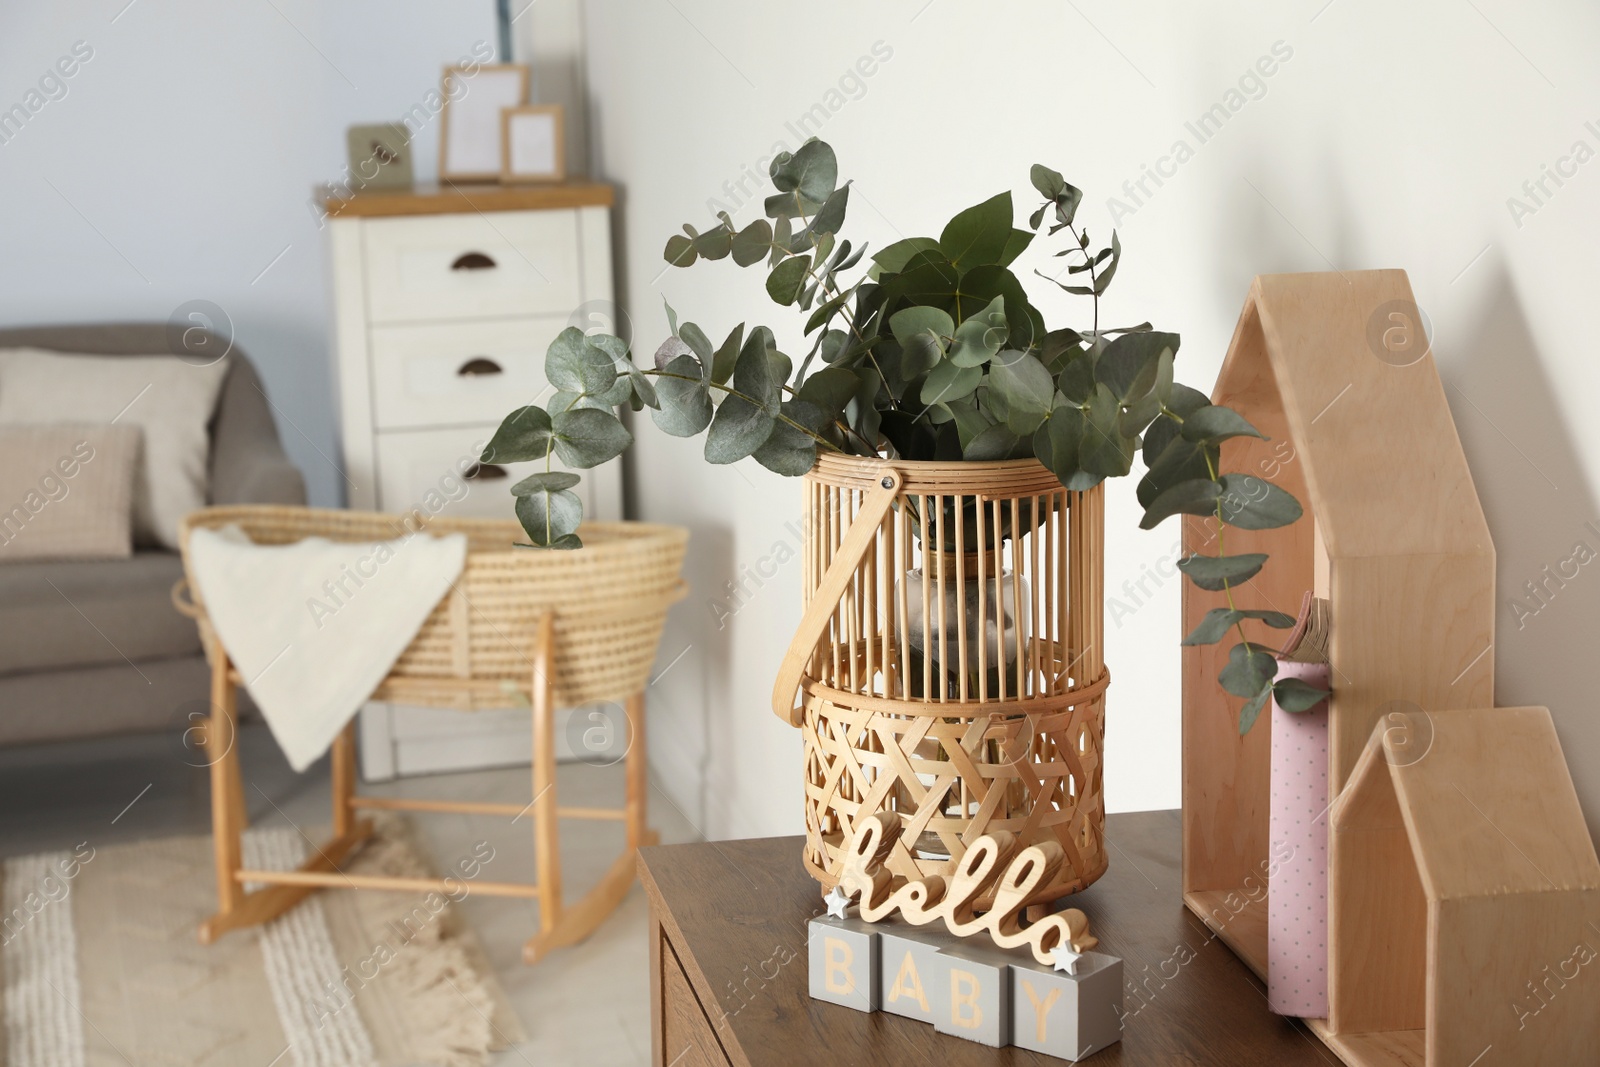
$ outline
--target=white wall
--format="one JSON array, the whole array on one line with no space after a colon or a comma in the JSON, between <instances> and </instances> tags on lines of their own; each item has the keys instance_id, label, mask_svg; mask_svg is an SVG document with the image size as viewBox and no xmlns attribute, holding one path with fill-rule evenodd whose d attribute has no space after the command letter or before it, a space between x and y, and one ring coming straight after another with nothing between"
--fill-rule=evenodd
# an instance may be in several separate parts
<instances>
[{"instance_id":1,"label":"white wall","mask_svg":"<svg viewBox=\"0 0 1600 1067\"><path fill-rule=\"evenodd\" d=\"M309 207L313 185L336 180L346 163L345 130L349 124L394 121L439 84L441 67L468 54L476 42L496 43L492 3L288 0L233 5L183 0L95 0L91 2L0 5L0 112L45 101L19 130L7 125L0 148L0 324L131 319L163 321L182 303L202 298L220 306L232 322L237 342L256 362L278 411L279 429L289 453L306 474L314 504L336 505L342 497L329 351L329 299L325 237ZM80 40L93 55L65 83L65 97L27 96ZM436 175L437 131L430 123L414 144L418 175Z\"/></svg>"},{"instance_id":2,"label":"white wall","mask_svg":"<svg viewBox=\"0 0 1600 1067\"><path fill-rule=\"evenodd\" d=\"M771 323L794 343L793 318L764 297L761 274L724 262L665 272L659 250L681 222L710 223L709 201L794 134L786 124L820 102L833 109L821 131L855 181L848 231L880 246L903 235L933 233L949 214L1007 187L1026 197L1028 165L1045 161L1088 192L1079 218L1107 238L1107 200L1186 139L1194 154L1118 222L1126 254L1108 305L1111 321L1149 319L1184 336L1179 377L1209 390L1252 275L1266 272L1403 266L1435 328L1438 360L1500 553L1498 702L1551 705L1591 821L1600 816L1600 723L1586 676L1600 613L1600 565L1585 566L1534 616L1520 619L1511 602L1543 566L1569 558L1578 539L1600 552L1596 490L1600 436L1581 423L1600 382L1590 331L1600 213L1600 162L1586 163L1530 215L1514 221L1506 200L1581 142L1600 150L1600 77L1589 58L1600 39L1600 11L1575 1L1526 7L1501 0L1396 4L1349 0L1197 5L1141 2L962 4L952 0L818 1L799 7L712 0L588 0L590 71L599 175L621 184L619 281L643 352L666 334L662 297L716 336L743 319ZM703 465L699 442L670 439L646 425L633 462L642 516L691 526L693 598L679 612L661 661L689 648L655 688L652 725L655 762L687 813L713 837L801 832L799 738L767 711L772 676L799 614L799 565L779 566L724 630L712 620L723 586L795 540L799 487L746 462L730 469ZM1122 596L1107 624L1110 689L1105 783L1112 811L1179 804L1178 583L1167 580L1150 598ZM1176 528L1140 533L1131 480L1110 489L1108 592L1174 551ZM893 53L854 95L828 95L878 41ZM1035 300L1053 325L1085 322L1086 309L1032 285ZM1242 104L1205 144L1184 126L1218 102ZM1281 58L1271 77L1226 96L1276 43ZM733 213L741 225L759 214L759 198Z\"/></svg>"}]
</instances>

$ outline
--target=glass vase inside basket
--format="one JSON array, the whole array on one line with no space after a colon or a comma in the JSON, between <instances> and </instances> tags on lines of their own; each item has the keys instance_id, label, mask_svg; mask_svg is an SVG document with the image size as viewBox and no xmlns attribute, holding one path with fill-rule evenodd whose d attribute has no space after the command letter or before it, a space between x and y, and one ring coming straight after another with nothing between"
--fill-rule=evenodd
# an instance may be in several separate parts
<instances>
[{"instance_id":1,"label":"glass vase inside basket","mask_svg":"<svg viewBox=\"0 0 1600 1067\"><path fill-rule=\"evenodd\" d=\"M969 564L966 575L957 582L954 564L945 568L941 597L937 562L926 562L902 575L910 672L906 682L909 697L929 697L970 701L1016 699L1026 692L1027 678L1022 653L1031 638L1030 627L1031 588L1027 579L1004 570L997 580L992 574L977 575ZM963 637L965 648L965 678L962 669Z\"/></svg>"}]
</instances>

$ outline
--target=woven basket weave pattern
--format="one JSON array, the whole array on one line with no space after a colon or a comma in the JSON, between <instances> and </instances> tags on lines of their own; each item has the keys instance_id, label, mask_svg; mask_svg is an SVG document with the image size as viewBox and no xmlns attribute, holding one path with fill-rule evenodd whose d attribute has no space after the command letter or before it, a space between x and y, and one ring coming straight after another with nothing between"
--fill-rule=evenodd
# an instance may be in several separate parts
<instances>
[{"instance_id":1,"label":"woven basket weave pattern","mask_svg":"<svg viewBox=\"0 0 1600 1067\"><path fill-rule=\"evenodd\" d=\"M562 706L621 700L645 687L668 610L683 593L679 576L688 537L683 528L641 523L589 523L582 526L583 549L541 551L513 546L526 537L516 522L485 519L428 518L418 511L404 515L268 506L209 507L185 518L180 539L186 554L191 529L237 525L257 544L284 544L315 536L337 541L386 541L421 532L439 535L462 533L468 537L468 559L453 591L441 599L373 698L464 709L517 705L526 702L533 664L530 651L538 618L547 611L555 613L555 702Z\"/></svg>"}]
</instances>

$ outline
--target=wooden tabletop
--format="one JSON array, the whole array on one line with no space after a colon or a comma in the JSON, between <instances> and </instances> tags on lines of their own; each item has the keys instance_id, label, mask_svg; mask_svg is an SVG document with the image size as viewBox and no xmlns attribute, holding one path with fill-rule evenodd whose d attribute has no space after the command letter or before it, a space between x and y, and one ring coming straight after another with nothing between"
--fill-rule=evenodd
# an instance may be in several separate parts
<instances>
[{"instance_id":1,"label":"wooden tabletop","mask_svg":"<svg viewBox=\"0 0 1600 1067\"><path fill-rule=\"evenodd\" d=\"M423 186L402 190L365 190L349 196L339 196L327 190L323 191L323 207L330 217L374 217L556 209L590 206L611 206L615 200L613 187L605 184L581 182L519 185L478 184L448 182L442 185Z\"/></svg>"},{"instance_id":2,"label":"wooden tabletop","mask_svg":"<svg viewBox=\"0 0 1600 1067\"><path fill-rule=\"evenodd\" d=\"M801 868L803 837L795 837L653 847L640 851L640 876L664 936L671 942L729 1061L754 1067L941 1064L958 1067L1059 1064L1065 1062L1015 1048L996 1049L938 1034L930 1024L882 1013L866 1014L808 997L806 922L822 912L820 888ZM1338 1061L1301 1023L1269 1012L1263 984L1185 908L1181 898L1179 812L1163 811L1108 816L1111 869L1095 884L1071 900L1088 914L1102 951L1125 959L1125 1030L1123 1040L1081 1063L1239 1067L1337 1067Z\"/></svg>"}]
</instances>

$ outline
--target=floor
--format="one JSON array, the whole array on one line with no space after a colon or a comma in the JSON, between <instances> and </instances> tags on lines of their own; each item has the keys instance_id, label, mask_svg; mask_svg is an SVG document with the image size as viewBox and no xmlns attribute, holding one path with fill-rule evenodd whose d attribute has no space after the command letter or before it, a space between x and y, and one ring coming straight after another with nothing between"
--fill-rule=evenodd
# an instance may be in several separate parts
<instances>
[{"instance_id":1,"label":"floor","mask_svg":"<svg viewBox=\"0 0 1600 1067\"><path fill-rule=\"evenodd\" d=\"M565 1065L635 1067L649 1062L647 907L637 884L621 907L586 943L553 953L534 967L521 964L521 945L534 929L536 906L532 902L470 895L462 904L529 1036L527 1041L496 1056L493 1067ZM178 736L148 736L0 751L0 857L70 847L88 838L96 845L209 831L209 795L205 769ZM261 725L242 729L239 750L254 825L326 826L329 819L329 787L325 763L296 776ZM484 876L498 881L533 881L533 845L528 819L450 814L413 815L436 864L445 869L487 840L495 850ZM470 800L508 800L532 795L527 768L513 768L404 779L362 786L364 793ZM569 901L597 881L622 845L622 825L608 822L569 822L563 825L563 875ZM622 768L568 763L560 765L557 784L565 806L615 806L622 798ZM696 829L656 788L650 789L650 819L665 844L696 840Z\"/></svg>"}]
</instances>

